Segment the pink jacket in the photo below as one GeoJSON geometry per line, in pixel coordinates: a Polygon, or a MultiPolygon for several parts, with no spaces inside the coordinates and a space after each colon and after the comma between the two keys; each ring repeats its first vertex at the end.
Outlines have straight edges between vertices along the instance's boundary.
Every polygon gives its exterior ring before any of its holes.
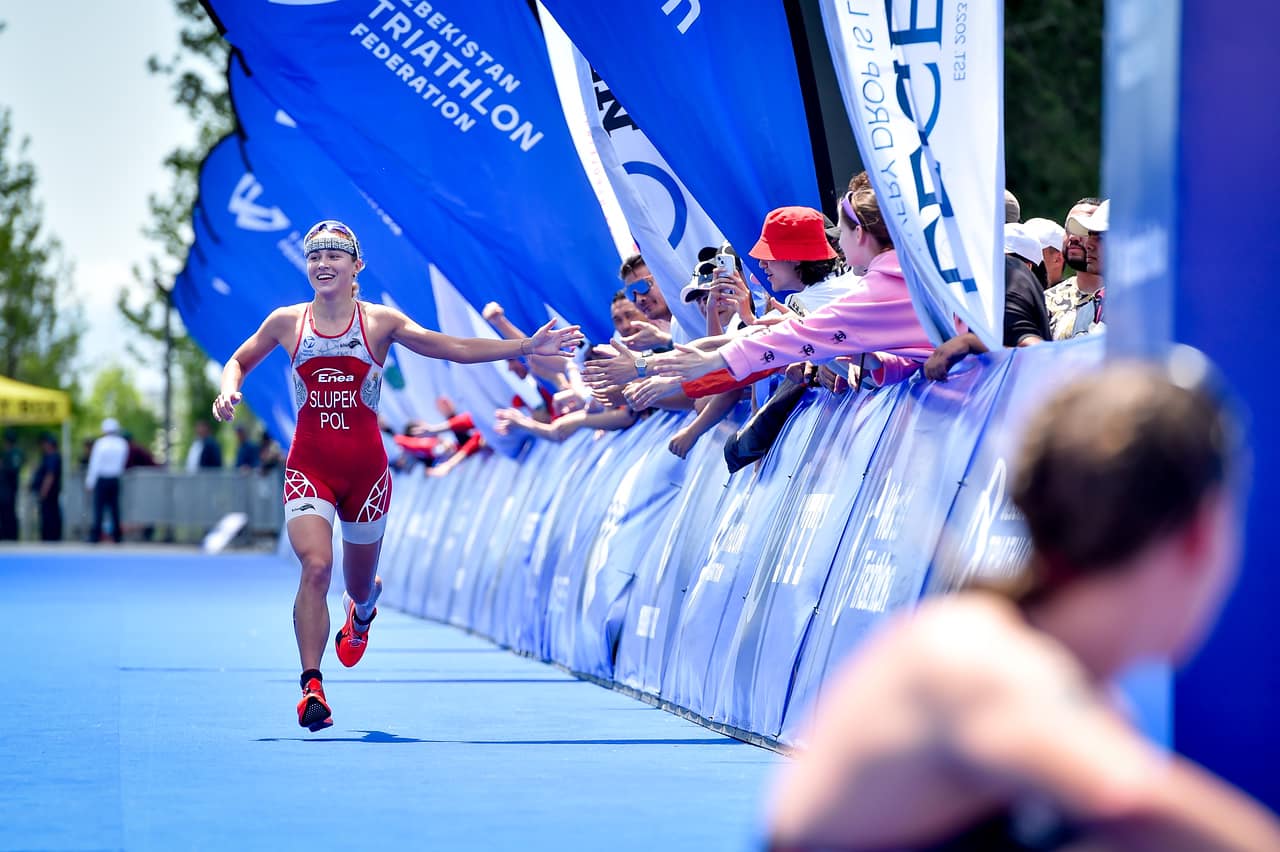
{"type": "Polygon", "coordinates": [[[735,339],[719,350],[733,376],[740,379],[758,370],[869,352],[882,352],[914,361],[925,361],[934,349],[919,321],[911,301],[895,250],[890,250],[873,258],[858,289],[806,316],[786,320],[748,336],[735,339]]]}

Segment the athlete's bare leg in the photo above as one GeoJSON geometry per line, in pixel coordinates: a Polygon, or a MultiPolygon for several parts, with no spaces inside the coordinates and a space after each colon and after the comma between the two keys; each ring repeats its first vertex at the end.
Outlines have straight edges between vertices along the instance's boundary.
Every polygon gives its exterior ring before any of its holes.
{"type": "Polygon", "coordinates": [[[364,611],[364,605],[374,597],[376,571],[382,540],[378,540],[368,544],[355,544],[344,540],[343,545],[344,562],[343,567],[344,580],[347,594],[357,607],[357,616],[365,621],[369,613],[364,611]]]}
{"type": "Polygon", "coordinates": [[[315,515],[306,515],[289,520],[287,527],[290,542],[301,563],[301,576],[294,607],[294,627],[303,671],[320,668],[320,662],[329,639],[330,624],[327,598],[331,577],[333,559],[332,548],[332,527],[326,519],[315,515]]]}

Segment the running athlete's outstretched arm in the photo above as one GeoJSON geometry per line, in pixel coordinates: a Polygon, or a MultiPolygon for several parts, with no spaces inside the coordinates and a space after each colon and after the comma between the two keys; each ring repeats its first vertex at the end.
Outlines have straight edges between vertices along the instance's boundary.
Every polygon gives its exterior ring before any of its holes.
{"type": "Polygon", "coordinates": [[[537,355],[567,357],[584,340],[578,325],[553,330],[554,320],[539,328],[533,336],[519,340],[498,340],[479,338],[459,338],[426,329],[398,311],[387,310],[390,323],[390,340],[401,344],[418,354],[463,363],[474,363],[537,355]]]}
{"type": "Polygon", "coordinates": [[[224,366],[220,392],[213,402],[213,416],[220,421],[230,421],[234,416],[234,406],[241,401],[240,387],[246,374],[265,358],[276,345],[288,346],[287,342],[296,332],[297,314],[293,308],[281,308],[272,312],[255,333],[242,343],[224,366]]]}

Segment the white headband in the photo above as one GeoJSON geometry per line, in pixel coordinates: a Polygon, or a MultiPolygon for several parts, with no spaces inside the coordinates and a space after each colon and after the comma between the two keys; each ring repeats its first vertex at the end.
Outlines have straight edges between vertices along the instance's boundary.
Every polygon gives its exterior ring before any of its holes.
{"type": "Polygon", "coordinates": [[[309,254],[313,251],[334,249],[343,251],[358,259],[359,253],[356,243],[352,240],[329,233],[322,232],[304,241],[303,254],[309,254]]]}

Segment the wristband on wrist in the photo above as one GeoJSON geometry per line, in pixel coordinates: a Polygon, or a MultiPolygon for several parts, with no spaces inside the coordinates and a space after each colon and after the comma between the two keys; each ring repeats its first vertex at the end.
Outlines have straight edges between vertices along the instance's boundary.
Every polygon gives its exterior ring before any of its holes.
{"type": "Polygon", "coordinates": [[[526,348],[531,342],[531,338],[525,338],[521,340],[520,349],[520,353],[522,357],[529,354],[526,348]]]}

